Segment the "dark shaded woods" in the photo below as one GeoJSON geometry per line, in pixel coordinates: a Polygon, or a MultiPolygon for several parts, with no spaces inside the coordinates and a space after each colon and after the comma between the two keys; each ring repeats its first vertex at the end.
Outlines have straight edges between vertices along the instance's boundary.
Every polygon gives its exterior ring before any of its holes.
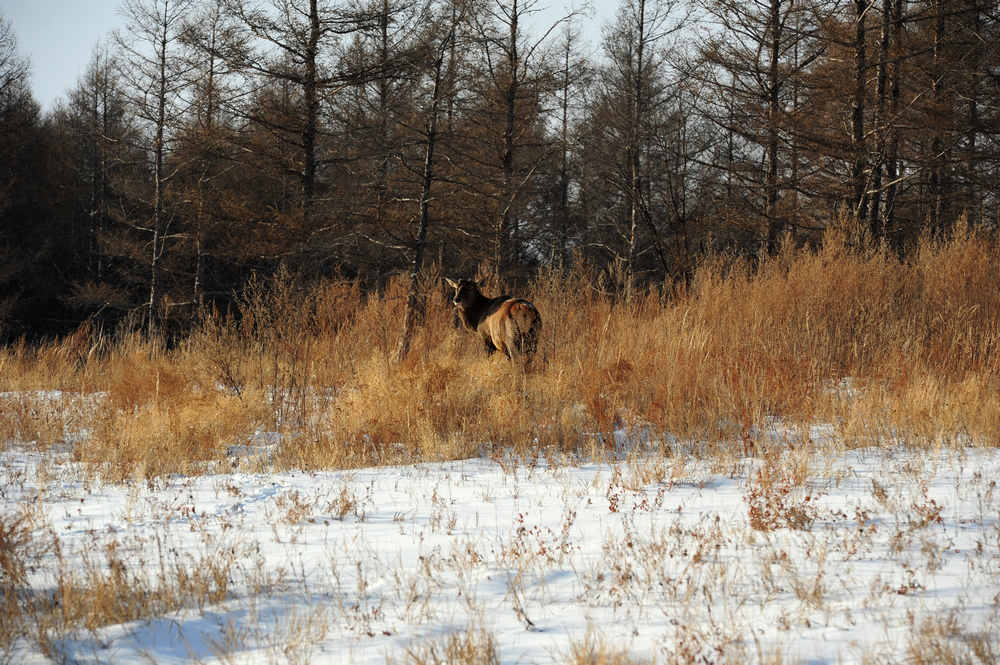
{"type": "Polygon", "coordinates": [[[30,65],[17,53],[17,25],[0,22],[0,342],[60,335],[89,320],[104,329],[142,329],[176,340],[209,306],[225,310],[249,282],[285,270],[305,285],[326,278],[357,280],[363,289],[377,289],[394,277],[412,280],[408,307],[420,310],[419,288],[431,272],[486,277],[499,287],[528,279],[541,268],[585,266],[595,275],[594,288],[627,296],[650,284],[685,282],[706,253],[729,252],[744,256],[776,251],[782,242],[815,243],[831,224],[850,225],[859,242],[885,242],[903,257],[922,234],[945,231],[963,216],[971,227],[995,228],[998,214],[1000,24],[996,2],[981,0],[774,0],[752,3],[735,0],[624,0],[596,46],[580,36],[588,17],[572,14],[544,23],[536,0],[483,3],[472,0],[285,0],[296,11],[280,12],[267,0],[124,0],[125,27],[95,47],[86,72],[55,108],[43,114],[31,94],[30,65]]]}

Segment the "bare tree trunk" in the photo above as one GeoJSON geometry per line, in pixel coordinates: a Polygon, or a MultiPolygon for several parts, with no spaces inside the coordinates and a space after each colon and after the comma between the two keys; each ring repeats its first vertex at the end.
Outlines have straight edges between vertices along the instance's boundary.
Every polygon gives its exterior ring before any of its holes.
{"type": "MultiPolygon", "coordinates": [[[[791,212],[793,219],[798,220],[801,215],[799,196],[800,186],[800,140],[792,133],[789,158],[790,181],[789,193],[792,198],[791,205],[791,212]]],[[[796,11],[794,28],[796,36],[794,41],[793,58],[793,70],[795,74],[792,80],[792,112],[795,117],[799,117],[802,85],[800,75],[801,64],[800,51],[802,28],[802,11],[796,11]]]]}
{"type": "Polygon", "coordinates": [[[560,144],[561,158],[559,172],[559,206],[558,210],[559,226],[559,234],[557,244],[557,253],[560,267],[564,269],[568,262],[567,250],[569,227],[569,147],[568,143],[569,125],[569,106],[571,79],[570,70],[570,62],[573,40],[573,33],[569,30],[566,35],[566,41],[564,45],[561,90],[562,90],[560,126],[560,144]]]}
{"type": "Polygon", "coordinates": [[[730,100],[727,105],[728,114],[726,132],[726,167],[725,171],[726,183],[726,205],[731,211],[735,206],[735,189],[734,185],[735,155],[735,132],[736,122],[735,101],[730,100]]]}
{"type": "Polygon", "coordinates": [[[308,231],[311,227],[314,205],[317,164],[316,159],[316,143],[319,108],[317,65],[319,42],[321,34],[317,0],[309,0],[309,35],[305,45],[303,92],[305,103],[305,120],[302,132],[302,139],[304,166],[302,175],[303,213],[303,227],[308,231]]]}
{"type": "Polygon", "coordinates": [[[641,148],[642,137],[641,126],[643,118],[644,97],[643,78],[644,71],[645,27],[646,0],[638,0],[637,35],[636,42],[635,65],[632,73],[634,77],[632,93],[629,135],[629,152],[630,186],[629,190],[630,208],[630,228],[625,280],[625,298],[630,299],[633,293],[635,280],[635,266],[639,220],[642,212],[641,148]]]}
{"type": "Polygon", "coordinates": [[[767,143],[766,206],[765,214],[768,221],[768,232],[767,245],[769,253],[775,253],[779,239],[784,230],[784,225],[778,210],[779,197],[779,141],[778,124],[780,115],[779,70],[782,24],[780,12],[781,0],[771,0],[770,7],[769,27],[770,41],[769,45],[767,143]]]}
{"type": "Polygon", "coordinates": [[[866,189],[867,151],[864,131],[865,85],[867,65],[866,30],[867,13],[870,5],[869,0],[855,0],[855,86],[852,113],[852,145],[854,153],[852,172],[853,198],[852,205],[855,216],[859,221],[867,218],[867,198],[866,189]]]}
{"type": "MultiPolygon", "coordinates": [[[[215,11],[209,18],[210,29],[208,33],[209,45],[207,52],[207,67],[204,73],[205,85],[203,89],[204,101],[204,111],[200,121],[200,129],[205,137],[214,137],[218,101],[217,80],[217,47],[219,23],[221,18],[220,7],[216,6],[215,11]]],[[[203,241],[206,223],[205,202],[205,185],[213,178],[209,174],[211,161],[203,156],[200,160],[200,172],[197,184],[197,207],[195,215],[194,243],[195,247],[195,261],[192,294],[193,307],[201,307],[204,303],[203,280],[202,276],[204,265],[203,241]]]]}
{"type": "Polygon", "coordinates": [[[943,0],[935,0],[935,23],[933,49],[932,88],[932,94],[935,111],[933,117],[933,137],[931,143],[931,149],[930,194],[932,198],[930,215],[931,227],[937,229],[942,223],[942,179],[943,175],[941,166],[943,142],[940,123],[940,114],[942,98],[942,78],[943,74],[942,59],[944,15],[943,0]]]}
{"type": "Polygon", "coordinates": [[[505,90],[505,122],[503,138],[504,150],[502,160],[502,187],[500,195],[500,208],[495,230],[494,275],[498,282],[502,282],[504,263],[508,251],[508,236],[516,235],[516,222],[512,213],[517,192],[514,180],[516,115],[516,105],[520,82],[520,59],[518,54],[519,22],[518,0],[513,0],[509,26],[509,41],[507,53],[509,82],[505,90]]]}
{"type": "Polygon", "coordinates": [[[148,233],[148,289],[146,299],[140,309],[145,309],[142,322],[150,336],[160,333],[161,319],[160,307],[166,287],[161,263],[167,246],[170,222],[166,212],[167,184],[171,177],[166,171],[168,129],[167,107],[185,85],[182,74],[174,68],[179,60],[171,49],[180,38],[182,21],[192,5],[192,0],[123,0],[122,10],[128,20],[124,33],[115,32],[115,41],[123,52],[121,71],[137,93],[131,100],[137,115],[149,124],[152,140],[148,147],[151,163],[152,190],[149,201],[149,216],[142,220],[128,220],[128,225],[144,234],[148,233]]]}
{"type": "Polygon", "coordinates": [[[978,150],[978,136],[980,123],[979,110],[980,90],[979,79],[982,72],[983,54],[983,7],[980,0],[972,0],[972,37],[975,41],[970,68],[970,82],[968,96],[967,140],[967,158],[968,180],[966,184],[972,224],[977,225],[982,222],[982,205],[977,184],[977,168],[980,164],[978,150]]]}
{"type": "MultiPolygon", "coordinates": [[[[453,130],[455,110],[455,97],[454,92],[456,87],[458,58],[456,50],[457,39],[453,38],[448,49],[447,84],[446,88],[447,92],[446,126],[445,131],[450,134],[453,130]]],[[[459,7],[458,5],[461,0],[450,0],[449,5],[452,26],[456,26],[459,15],[459,7]]]]}
{"type": "Polygon", "coordinates": [[[886,198],[882,224],[883,232],[887,234],[898,252],[902,249],[902,240],[896,223],[896,204],[899,174],[899,119],[901,92],[902,13],[902,0],[883,0],[883,12],[892,14],[891,41],[896,53],[890,64],[888,74],[890,81],[889,108],[890,123],[889,130],[889,142],[886,163],[886,174],[889,181],[886,192],[886,198]]]}
{"type": "Polygon", "coordinates": [[[455,37],[455,25],[453,21],[448,34],[439,46],[433,66],[434,82],[429,115],[426,121],[424,153],[419,210],[419,225],[414,247],[402,336],[396,355],[398,361],[403,360],[409,352],[420,305],[419,290],[419,275],[425,251],[427,233],[430,221],[429,214],[431,192],[434,182],[434,158],[438,137],[438,122],[444,87],[442,83],[445,55],[450,49],[455,37]]]}
{"type": "MultiPolygon", "coordinates": [[[[384,75],[377,79],[379,118],[377,156],[379,161],[376,188],[376,221],[378,228],[382,228],[385,221],[385,209],[388,193],[389,157],[389,78],[384,75]]],[[[390,8],[388,0],[383,0],[379,20],[379,59],[380,69],[384,72],[388,71],[389,51],[389,40],[388,29],[390,8]]]]}
{"type": "Polygon", "coordinates": [[[883,0],[881,22],[876,91],[876,116],[874,124],[877,134],[876,163],[873,168],[872,183],[872,195],[869,213],[869,229],[873,240],[878,241],[884,237],[884,214],[881,208],[883,169],[886,157],[886,121],[885,114],[887,87],[887,72],[889,51],[891,0],[883,0]]]}
{"type": "Polygon", "coordinates": [[[96,51],[91,67],[89,84],[92,88],[88,101],[90,120],[89,152],[90,151],[89,178],[91,187],[88,214],[90,221],[87,243],[88,251],[87,263],[88,271],[93,279],[100,281],[103,276],[103,254],[100,249],[99,240],[109,214],[108,167],[105,143],[116,133],[111,129],[110,109],[110,65],[108,53],[102,49],[96,51]]]}
{"type": "Polygon", "coordinates": [[[167,56],[167,41],[169,2],[163,2],[163,17],[157,52],[159,74],[157,89],[154,149],[153,196],[152,205],[153,209],[148,322],[147,327],[148,332],[151,336],[158,331],[159,319],[157,308],[160,297],[160,285],[159,262],[163,252],[163,223],[164,147],[166,116],[167,80],[166,72],[167,56]]]}

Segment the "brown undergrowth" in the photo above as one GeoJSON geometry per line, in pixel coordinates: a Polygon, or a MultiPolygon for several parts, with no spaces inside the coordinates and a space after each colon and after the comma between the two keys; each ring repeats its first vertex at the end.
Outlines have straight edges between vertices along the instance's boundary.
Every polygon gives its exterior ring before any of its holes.
{"type": "Polygon", "coordinates": [[[695,441],[694,454],[753,452],[755,431],[774,418],[789,426],[833,422],[846,445],[877,445],[899,441],[996,445],[1000,420],[1000,248],[995,237],[961,227],[948,239],[927,239],[903,262],[884,248],[859,249],[832,231],[818,250],[785,247],[777,256],[752,263],[719,255],[702,261],[689,284],[658,287],[626,302],[597,289],[595,276],[582,269],[566,274],[543,272],[520,293],[536,302],[545,323],[535,366],[523,373],[500,357],[487,357],[475,337],[458,328],[440,276],[431,270],[421,287],[426,299],[409,357],[394,361],[406,291],[401,279],[376,293],[363,293],[355,282],[332,282],[304,290],[288,275],[248,286],[236,316],[205,312],[200,326],[172,350],[134,334],[109,339],[86,327],[64,340],[34,347],[21,344],[0,351],[0,440],[49,444],[69,440],[76,458],[93,464],[113,479],[192,471],[224,458],[233,446],[280,440],[268,459],[278,468],[326,468],[445,459],[503,451],[530,454],[543,450],[598,455],[614,446],[614,430],[645,434],[652,441],[695,441]],[[97,395],[77,419],[64,416],[66,395],[97,395]]]}

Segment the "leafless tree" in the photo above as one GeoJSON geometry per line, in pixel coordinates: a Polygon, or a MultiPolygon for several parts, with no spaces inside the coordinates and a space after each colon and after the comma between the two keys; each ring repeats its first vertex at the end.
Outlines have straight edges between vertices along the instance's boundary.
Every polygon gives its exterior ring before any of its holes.
{"type": "Polygon", "coordinates": [[[422,104],[423,128],[421,139],[423,146],[423,161],[421,173],[418,208],[418,228],[412,244],[412,255],[407,299],[401,339],[397,351],[397,357],[400,361],[409,353],[419,308],[419,276],[423,262],[430,219],[430,209],[436,176],[435,169],[435,155],[438,144],[440,118],[446,97],[455,91],[449,89],[447,77],[447,62],[455,41],[461,13],[452,13],[451,3],[445,3],[430,21],[430,25],[422,40],[423,66],[422,77],[427,79],[428,92],[422,104]]]}
{"type": "Polygon", "coordinates": [[[698,42],[698,50],[705,66],[702,75],[715,92],[716,108],[706,112],[717,124],[762,152],[764,167],[759,175],[747,165],[732,164],[728,168],[752,189],[763,189],[764,195],[760,204],[753,202],[765,222],[767,247],[773,252],[789,221],[780,206],[785,190],[799,188],[799,183],[786,181],[790,165],[797,174],[799,164],[791,165],[790,155],[796,152],[801,129],[798,116],[796,79],[822,59],[827,47],[819,38],[820,29],[835,7],[824,0],[712,0],[704,5],[707,26],[698,42]]]}
{"type": "MultiPolygon", "coordinates": [[[[482,114],[481,127],[487,138],[499,131],[495,147],[498,177],[494,193],[495,210],[492,228],[491,271],[496,279],[502,280],[508,263],[516,263],[520,251],[517,244],[522,202],[545,151],[527,149],[537,125],[539,98],[554,87],[555,69],[548,58],[552,34],[572,16],[572,12],[542,28],[540,35],[531,35],[527,20],[541,10],[538,0],[497,0],[486,5],[483,11],[468,13],[478,49],[476,88],[482,114]]],[[[483,146],[484,151],[491,151],[490,147],[483,146]]],[[[486,163],[493,160],[484,155],[486,163]]]]}
{"type": "Polygon", "coordinates": [[[131,102],[137,116],[147,123],[149,130],[148,149],[151,156],[151,176],[150,213],[147,219],[126,220],[133,228],[146,232],[149,237],[148,264],[148,292],[146,326],[150,334],[157,333],[161,317],[159,309],[164,286],[161,282],[161,264],[171,229],[172,217],[166,209],[166,186],[172,175],[165,170],[166,157],[169,152],[170,122],[178,111],[173,105],[180,99],[180,92],[187,84],[186,63],[180,56],[180,49],[187,13],[192,9],[194,0],[124,0],[122,7],[127,23],[125,29],[115,33],[115,41],[121,52],[121,71],[131,95],[131,102]]]}
{"type": "Polygon", "coordinates": [[[18,54],[16,38],[9,22],[0,15],[0,99],[5,99],[26,84],[30,69],[29,61],[18,54]]]}

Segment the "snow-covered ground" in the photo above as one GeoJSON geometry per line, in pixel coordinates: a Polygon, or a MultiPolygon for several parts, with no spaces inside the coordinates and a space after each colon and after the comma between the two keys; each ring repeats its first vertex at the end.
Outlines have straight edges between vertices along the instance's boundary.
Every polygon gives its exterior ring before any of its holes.
{"type": "Polygon", "coordinates": [[[959,654],[1000,652],[1000,450],[842,449],[819,437],[812,443],[772,457],[695,461],[674,444],[671,456],[635,452],[618,462],[598,463],[548,459],[510,464],[484,459],[327,473],[248,473],[239,471],[120,485],[103,484],[70,461],[68,450],[39,453],[29,445],[11,444],[0,456],[1,511],[31,510],[39,527],[58,537],[59,550],[45,552],[30,577],[38,591],[54,588],[56,572],[123,565],[131,579],[160,584],[210,570],[225,593],[154,617],[55,636],[49,656],[30,638],[18,642],[11,661],[34,665],[55,659],[73,663],[331,663],[442,662],[448,635],[493,643],[501,664],[568,663],[585,647],[626,653],[636,662],[895,663],[941,648],[959,654]]]}

